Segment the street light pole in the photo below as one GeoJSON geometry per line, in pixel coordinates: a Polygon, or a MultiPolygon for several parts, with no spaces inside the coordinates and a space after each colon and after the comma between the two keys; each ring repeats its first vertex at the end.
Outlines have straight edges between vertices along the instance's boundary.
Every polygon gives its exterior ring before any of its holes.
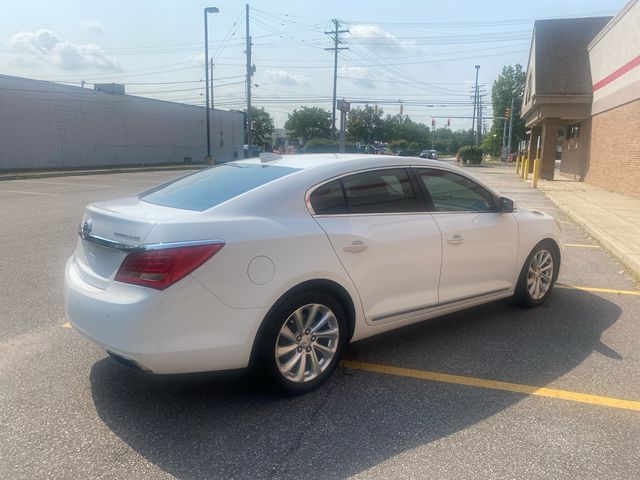
{"type": "Polygon", "coordinates": [[[511,153],[512,143],[513,120],[514,114],[513,110],[514,108],[514,98],[512,95],[509,117],[509,127],[508,134],[507,157],[507,161],[509,161],[511,153]]]}
{"type": "Polygon", "coordinates": [[[207,13],[218,13],[219,9],[215,7],[206,7],[204,10],[204,25],[205,47],[205,62],[204,60],[205,72],[206,110],[206,127],[207,149],[207,154],[206,163],[212,163],[211,149],[210,128],[209,81],[209,66],[208,43],[208,20],[207,13]]]}

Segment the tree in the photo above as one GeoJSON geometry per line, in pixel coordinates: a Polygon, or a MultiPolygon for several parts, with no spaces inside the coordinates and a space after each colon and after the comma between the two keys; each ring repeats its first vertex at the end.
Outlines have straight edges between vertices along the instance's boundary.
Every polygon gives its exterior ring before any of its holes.
{"type": "Polygon", "coordinates": [[[285,127],[290,137],[297,140],[300,139],[305,142],[313,138],[324,138],[329,139],[331,135],[331,113],[319,107],[310,107],[302,106],[299,110],[295,109],[288,116],[285,127]]]}
{"type": "Polygon", "coordinates": [[[251,107],[252,117],[252,143],[259,145],[271,144],[271,138],[274,127],[274,123],[269,113],[262,108],[251,107]]]}
{"type": "MultiPolygon", "coordinates": [[[[267,144],[271,145],[271,137],[274,127],[274,123],[272,118],[269,113],[265,111],[262,107],[259,108],[252,106],[251,110],[252,114],[252,143],[255,145],[263,146],[267,144]]],[[[243,123],[245,134],[247,130],[247,110],[242,111],[240,110],[230,110],[233,112],[238,112],[243,114],[243,123]]],[[[245,136],[245,142],[247,141],[246,134],[245,136]]]]}
{"type": "MultiPolygon", "coordinates": [[[[525,75],[520,64],[503,66],[502,72],[494,82],[492,88],[492,101],[494,116],[504,116],[506,110],[510,108],[512,99],[514,107],[512,112],[513,118],[512,146],[517,145],[519,141],[523,140],[525,135],[525,128],[524,121],[521,117],[522,100],[523,96],[525,81],[525,75]]],[[[494,144],[502,145],[504,120],[494,120],[490,133],[484,139],[482,146],[485,151],[491,151],[494,144]]]]}
{"type": "Polygon", "coordinates": [[[382,110],[365,104],[365,107],[352,109],[348,116],[347,128],[350,138],[356,141],[360,141],[368,144],[383,140],[384,128],[384,122],[382,118],[382,110]]]}
{"type": "Polygon", "coordinates": [[[418,148],[426,148],[430,146],[431,140],[431,135],[428,127],[423,124],[412,121],[407,115],[398,114],[394,116],[388,115],[384,121],[384,140],[389,142],[393,141],[404,140],[408,143],[414,143],[418,145],[418,148]]]}

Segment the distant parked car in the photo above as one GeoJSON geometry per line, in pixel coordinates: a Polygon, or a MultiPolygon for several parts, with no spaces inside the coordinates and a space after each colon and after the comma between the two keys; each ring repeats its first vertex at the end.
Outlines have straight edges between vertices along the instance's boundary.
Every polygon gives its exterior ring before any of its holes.
{"type": "Polygon", "coordinates": [[[551,294],[561,262],[562,236],[558,222],[544,212],[518,207],[461,169],[443,162],[387,156],[322,154],[263,158],[230,162],[199,171],[131,197],[88,205],[79,228],[76,250],[65,266],[65,309],[73,327],[106,350],[118,363],[154,373],[178,373],[254,367],[286,390],[305,393],[324,382],[337,367],[345,344],[430,318],[514,295],[529,308],[541,305],[551,294]]]}
{"type": "Polygon", "coordinates": [[[431,159],[436,159],[438,158],[438,154],[437,150],[429,149],[428,150],[424,150],[419,154],[420,158],[431,159]]]}

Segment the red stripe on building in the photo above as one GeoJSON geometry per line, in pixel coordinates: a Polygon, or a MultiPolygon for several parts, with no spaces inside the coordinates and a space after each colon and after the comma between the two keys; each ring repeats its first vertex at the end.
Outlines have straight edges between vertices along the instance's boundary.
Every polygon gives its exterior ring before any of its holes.
{"type": "Polygon", "coordinates": [[[639,55],[633,59],[604,78],[593,85],[592,90],[594,92],[612,82],[624,74],[640,64],[640,55],[639,55]]]}

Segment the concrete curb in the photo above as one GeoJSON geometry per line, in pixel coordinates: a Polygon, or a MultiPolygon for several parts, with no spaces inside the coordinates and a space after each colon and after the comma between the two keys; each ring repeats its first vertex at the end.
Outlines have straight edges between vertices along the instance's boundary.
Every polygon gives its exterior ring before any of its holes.
{"type": "Polygon", "coordinates": [[[207,168],[210,165],[199,165],[188,165],[141,167],[121,167],[110,169],[82,170],[54,171],[27,172],[0,174],[0,181],[20,180],[31,179],[60,177],[75,176],[98,175],[104,174],[127,173],[159,171],[170,171],[195,170],[207,168]]]}
{"type": "Polygon", "coordinates": [[[640,279],[640,262],[634,258],[636,256],[621,242],[617,241],[615,237],[605,230],[596,226],[586,218],[561,201],[553,192],[541,190],[558,208],[578,224],[608,251],[620,260],[623,264],[634,272],[636,276],[640,279]]]}

